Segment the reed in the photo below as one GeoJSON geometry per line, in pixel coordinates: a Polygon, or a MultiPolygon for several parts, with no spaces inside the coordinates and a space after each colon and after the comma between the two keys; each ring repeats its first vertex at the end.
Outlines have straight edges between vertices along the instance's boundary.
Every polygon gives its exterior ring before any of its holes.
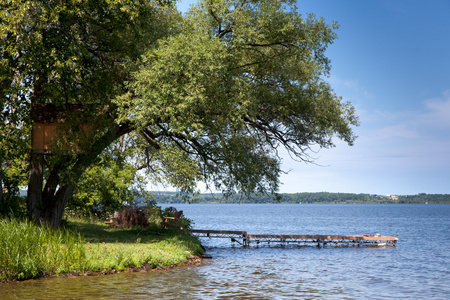
{"type": "Polygon", "coordinates": [[[55,230],[44,225],[38,226],[29,221],[5,218],[0,220],[0,281],[32,279],[45,275],[76,272],[81,273],[88,271],[98,272],[102,270],[113,270],[122,271],[130,267],[140,267],[147,265],[153,268],[175,265],[187,260],[192,255],[203,253],[200,243],[196,238],[186,234],[167,231],[154,232],[139,228],[109,228],[103,224],[77,220],[70,220],[64,229],[55,230]]]}
{"type": "Polygon", "coordinates": [[[61,229],[55,230],[45,225],[37,226],[29,221],[10,218],[0,220],[0,280],[7,280],[16,279],[21,280],[39,277],[46,274],[71,272],[84,269],[86,264],[85,244],[80,235],[65,229],[61,229]]]}

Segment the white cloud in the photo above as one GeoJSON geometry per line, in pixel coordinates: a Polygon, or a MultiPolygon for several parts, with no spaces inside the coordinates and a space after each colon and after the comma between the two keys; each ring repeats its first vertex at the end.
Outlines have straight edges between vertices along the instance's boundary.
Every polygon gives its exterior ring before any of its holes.
{"type": "MultiPolygon", "coordinates": [[[[361,118],[361,126],[355,130],[359,137],[356,141],[355,146],[350,147],[343,141],[335,139],[336,147],[331,149],[322,149],[319,153],[309,153],[316,158],[317,165],[296,162],[291,159],[288,154],[282,151],[284,171],[292,170],[286,175],[282,175],[280,191],[289,193],[302,192],[318,192],[322,191],[339,192],[392,194],[413,194],[421,192],[432,193],[448,193],[450,159],[450,89],[439,97],[423,101],[422,110],[411,111],[407,106],[402,110],[394,111],[368,110],[366,105],[359,103],[357,110],[361,118]]],[[[159,190],[173,190],[173,188],[159,186],[159,190]]],[[[203,191],[205,186],[198,185],[203,191]]],[[[348,81],[349,86],[353,85],[348,81]]]]}
{"type": "Polygon", "coordinates": [[[420,141],[425,139],[429,143],[441,142],[446,137],[450,137],[450,90],[446,90],[440,98],[434,98],[423,101],[423,109],[419,111],[404,110],[402,111],[386,111],[376,110],[371,112],[366,110],[360,115],[362,126],[357,129],[358,135],[364,140],[376,141],[380,143],[396,140],[399,142],[412,141],[420,141]]]}
{"type": "Polygon", "coordinates": [[[438,98],[430,99],[425,102],[426,107],[429,111],[422,116],[422,121],[431,125],[436,128],[436,127],[444,129],[450,129],[450,90],[448,90],[443,93],[442,97],[438,98]]]}
{"type": "Polygon", "coordinates": [[[403,110],[391,111],[380,111],[368,110],[365,105],[358,108],[358,112],[361,118],[361,126],[354,130],[359,137],[353,147],[348,147],[344,141],[336,140],[336,148],[320,151],[316,163],[325,167],[295,163],[286,158],[283,163],[286,169],[293,169],[289,174],[281,178],[285,184],[280,187],[282,192],[311,191],[368,192],[398,194],[412,194],[422,192],[435,193],[448,193],[448,187],[442,183],[449,180],[450,156],[450,89],[440,97],[422,101],[422,109],[414,111],[407,107],[403,110]]]}
{"type": "Polygon", "coordinates": [[[328,80],[331,85],[338,95],[346,95],[345,100],[349,102],[349,100],[353,102],[353,99],[372,98],[372,94],[363,86],[360,83],[358,79],[342,79],[335,75],[331,75],[328,80]]]}
{"type": "Polygon", "coordinates": [[[344,85],[344,86],[356,91],[360,91],[361,89],[357,80],[346,80],[341,83],[344,85]]]}
{"type": "Polygon", "coordinates": [[[408,126],[405,124],[398,124],[391,126],[387,126],[375,131],[375,137],[377,137],[377,139],[388,140],[400,138],[404,138],[409,139],[416,138],[420,137],[417,131],[412,129],[408,126]]]}

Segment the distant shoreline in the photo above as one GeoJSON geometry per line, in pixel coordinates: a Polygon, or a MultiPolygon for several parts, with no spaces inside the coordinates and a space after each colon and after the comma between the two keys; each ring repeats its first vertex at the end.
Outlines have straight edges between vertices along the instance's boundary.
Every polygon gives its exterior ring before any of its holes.
{"type": "Polygon", "coordinates": [[[421,203],[420,202],[416,203],[411,202],[405,203],[394,203],[382,202],[378,203],[348,202],[347,203],[343,202],[320,202],[298,203],[276,202],[260,203],[262,202],[247,202],[243,203],[235,202],[175,202],[157,202],[157,205],[166,204],[164,205],[173,204],[188,204],[192,205],[201,204],[222,205],[231,204],[236,204],[240,205],[249,204],[262,204],[260,205],[269,204],[271,205],[286,204],[311,205],[312,204],[325,204],[323,205],[330,204],[348,205],[359,204],[369,204],[373,205],[384,204],[401,205],[416,204],[428,205],[439,204],[450,204],[449,202],[421,203]]]}
{"type": "Polygon", "coordinates": [[[301,205],[316,204],[340,204],[344,205],[351,204],[391,204],[395,205],[414,204],[432,205],[433,204],[450,204],[450,203],[446,202],[424,203],[417,202],[417,203],[410,202],[406,203],[394,203],[382,202],[378,203],[356,202],[318,202],[298,203],[276,202],[270,202],[266,203],[256,202],[240,202],[242,203],[236,202],[175,202],[157,202],[157,205],[164,204],[193,204],[191,205],[200,204],[240,204],[238,205],[247,204],[262,204],[260,205],[269,204],[273,205],[284,204],[297,204],[301,205]]]}
{"type": "MultiPolygon", "coordinates": [[[[404,195],[384,195],[362,194],[340,193],[319,192],[317,193],[310,193],[280,194],[281,198],[279,202],[273,197],[265,195],[255,195],[250,198],[239,195],[225,197],[221,194],[201,194],[190,198],[191,202],[202,204],[217,204],[230,203],[243,204],[248,203],[259,204],[275,204],[279,203],[284,204],[450,204],[450,194],[432,194],[404,195]]],[[[179,197],[176,192],[153,192],[156,203],[167,204],[187,203],[180,197],[179,197]]]]}

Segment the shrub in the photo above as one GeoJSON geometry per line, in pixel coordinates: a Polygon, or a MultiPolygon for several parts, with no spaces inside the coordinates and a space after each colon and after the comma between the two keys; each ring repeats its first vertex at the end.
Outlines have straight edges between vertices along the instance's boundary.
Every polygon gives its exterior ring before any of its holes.
{"type": "Polygon", "coordinates": [[[119,212],[119,215],[116,221],[117,226],[122,227],[127,227],[129,228],[138,226],[143,227],[148,227],[149,223],[148,218],[149,220],[148,214],[143,207],[132,206],[125,209],[119,212]]]}
{"type": "Polygon", "coordinates": [[[4,193],[3,196],[2,202],[0,202],[0,216],[12,216],[20,218],[26,216],[26,197],[22,197],[18,195],[11,193],[4,193]]]}

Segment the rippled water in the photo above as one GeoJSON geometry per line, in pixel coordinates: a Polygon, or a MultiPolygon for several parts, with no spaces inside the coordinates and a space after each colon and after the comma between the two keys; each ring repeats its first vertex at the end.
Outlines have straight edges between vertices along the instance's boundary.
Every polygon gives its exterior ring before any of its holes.
{"type": "Polygon", "coordinates": [[[243,248],[238,245],[233,247],[229,240],[213,239],[202,240],[213,259],[205,261],[203,266],[149,273],[124,273],[105,276],[43,279],[9,283],[0,285],[0,299],[45,299],[54,298],[77,299],[102,298],[129,299],[309,299],[315,298],[332,299],[450,299],[450,205],[303,205],[289,205],[285,204],[267,205],[194,204],[190,205],[177,205],[177,209],[184,211],[185,215],[194,220],[196,229],[244,230],[251,234],[373,234],[399,235],[398,247],[380,248],[323,248],[288,246],[257,247],[243,248]]]}

